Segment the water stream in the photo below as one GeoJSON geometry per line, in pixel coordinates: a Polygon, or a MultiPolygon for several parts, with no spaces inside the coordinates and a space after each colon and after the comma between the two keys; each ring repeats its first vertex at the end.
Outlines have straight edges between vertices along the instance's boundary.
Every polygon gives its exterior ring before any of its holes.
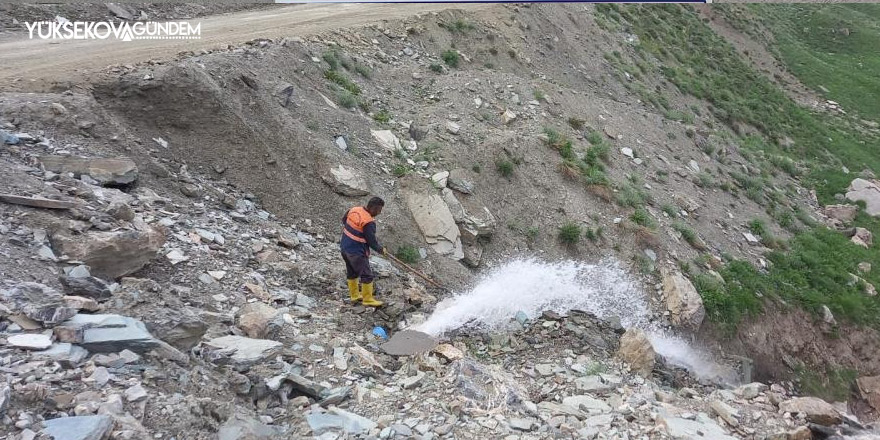
{"type": "Polygon", "coordinates": [[[652,323],[650,319],[650,309],[646,295],[621,264],[612,260],[591,264],[573,261],[547,262],[535,259],[520,259],[510,261],[486,273],[471,290],[446,299],[438,304],[434,313],[416,329],[437,336],[464,326],[477,326],[490,329],[506,325],[520,310],[530,318],[539,317],[543,311],[549,310],[562,314],[574,309],[588,311],[601,318],[618,317],[625,328],[636,327],[646,331],[656,351],[672,363],[688,369],[698,376],[709,378],[720,376],[725,370],[712,360],[709,354],[695,348],[684,339],[669,332],[652,323]]]}

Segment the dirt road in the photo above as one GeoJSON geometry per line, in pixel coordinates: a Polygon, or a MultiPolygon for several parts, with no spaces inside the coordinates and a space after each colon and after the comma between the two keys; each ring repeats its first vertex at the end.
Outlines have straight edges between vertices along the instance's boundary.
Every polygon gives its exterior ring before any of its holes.
{"type": "Polygon", "coordinates": [[[128,42],[113,40],[29,40],[27,34],[19,34],[0,40],[0,91],[43,91],[57,83],[76,84],[114,64],[133,64],[148,60],[168,60],[185,51],[222,48],[230,44],[238,44],[257,38],[275,38],[307,35],[332,29],[355,26],[445,9],[476,9],[490,7],[492,5],[454,4],[324,4],[283,6],[276,9],[251,11],[221,15],[193,20],[201,22],[201,40],[139,40],[128,42]]]}

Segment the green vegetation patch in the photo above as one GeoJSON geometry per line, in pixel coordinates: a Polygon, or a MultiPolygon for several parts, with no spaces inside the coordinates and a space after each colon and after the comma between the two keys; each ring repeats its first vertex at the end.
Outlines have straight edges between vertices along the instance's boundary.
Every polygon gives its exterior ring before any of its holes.
{"type": "MultiPolygon", "coordinates": [[[[869,262],[876,268],[880,261],[878,253],[850,242],[848,238],[838,232],[824,228],[816,228],[796,235],[789,243],[790,250],[786,252],[772,252],[766,255],[770,266],[768,271],[762,272],[747,262],[734,260],[720,268],[719,272],[726,282],[721,282],[709,275],[700,275],[695,278],[695,284],[702,297],[709,317],[713,320],[735,326],[741,319],[762,309],[762,298],[777,299],[799,306],[817,315],[821,314],[821,305],[827,305],[838,321],[880,328],[880,300],[865,293],[864,286],[849,274],[859,274],[857,267],[860,262],[869,262]]],[[[859,275],[870,283],[880,286],[880,271],[859,275]]],[[[880,227],[875,220],[873,229],[880,233],[880,227]]],[[[752,230],[761,230],[759,224],[755,223],[752,230]]]]}
{"type": "Polygon", "coordinates": [[[577,223],[572,221],[568,221],[559,227],[558,237],[562,243],[569,245],[573,245],[577,244],[580,240],[581,236],[583,232],[581,226],[577,223]]]}
{"type": "Polygon", "coordinates": [[[410,245],[403,245],[399,247],[395,253],[395,256],[402,261],[409,264],[413,264],[418,262],[420,260],[421,256],[417,247],[410,245]]]}
{"type": "MultiPolygon", "coordinates": [[[[662,62],[661,73],[682,91],[709,102],[714,116],[737,131],[743,123],[756,127],[767,139],[792,139],[794,144],[784,149],[766,142],[767,153],[788,156],[793,159],[810,161],[813,166],[806,182],[815,185],[820,201],[831,204],[834,194],[846,188],[852,177],[841,173],[841,164],[857,171],[867,167],[880,171],[880,155],[875,148],[865,148],[868,143],[878,145],[876,136],[867,138],[848,128],[843,119],[825,114],[818,114],[795,103],[769,79],[742,59],[731,45],[712,31],[691,7],[674,5],[624,6],[606,4],[597,6],[597,10],[608,18],[624,21],[639,35],[640,43],[636,51],[646,51],[662,62]]],[[[859,83],[862,104],[852,101],[854,106],[874,115],[880,114],[880,102],[871,98],[880,85],[880,79],[876,73],[880,54],[876,49],[876,25],[871,29],[852,28],[850,36],[863,31],[866,37],[859,36],[843,50],[841,43],[804,23],[803,19],[812,20],[830,30],[828,21],[833,19],[836,11],[858,23],[870,23],[878,12],[876,5],[861,9],[846,8],[822,10],[825,5],[792,5],[791,9],[764,7],[769,17],[781,10],[789,11],[781,16],[791,18],[791,25],[776,27],[791,37],[783,38],[782,51],[803,70],[817,63],[821,66],[824,55],[815,61],[816,53],[844,53],[849,55],[828,55],[825,64],[830,65],[839,57],[848,57],[852,60],[862,59],[863,67],[851,66],[845,70],[852,73],[842,77],[829,67],[815,71],[816,81],[829,76],[840,80],[840,87],[859,83]],[[795,45],[794,41],[803,37],[802,32],[811,34],[809,41],[795,45]],[[809,48],[796,53],[796,48],[809,48]]],[[[658,107],[668,109],[661,100],[658,107]]]]}

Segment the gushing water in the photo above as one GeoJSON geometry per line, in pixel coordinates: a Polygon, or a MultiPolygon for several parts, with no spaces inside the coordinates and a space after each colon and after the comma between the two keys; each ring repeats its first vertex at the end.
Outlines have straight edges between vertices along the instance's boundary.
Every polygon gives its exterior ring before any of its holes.
{"type": "Polygon", "coordinates": [[[694,349],[684,340],[663,331],[650,323],[650,312],[646,296],[618,262],[609,260],[596,264],[568,261],[553,263],[532,259],[512,260],[490,272],[470,291],[454,296],[439,303],[435,311],[417,330],[436,336],[466,326],[475,326],[492,329],[506,325],[520,310],[533,319],[548,310],[563,314],[571,310],[582,310],[590,312],[601,318],[618,317],[625,328],[636,327],[644,329],[651,339],[656,351],[673,363],[686,368],[701,376],[716,377],[720,370],[710,357],[694,349]]]}

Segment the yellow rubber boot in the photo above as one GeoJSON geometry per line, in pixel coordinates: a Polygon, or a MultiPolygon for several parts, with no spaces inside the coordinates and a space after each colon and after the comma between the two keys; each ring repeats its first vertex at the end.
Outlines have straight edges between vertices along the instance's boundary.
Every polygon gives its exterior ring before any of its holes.
{"type": "Polygon", "coordinates": [[[350,298],[352,302],[356,302],[362,300],[362,295],[359,289],[358,283],[358,279],[347,279],[347,283],[350,294],[350,298]]]}
{"type": "Polygon", "coordinates": [[[373,282],[361,284],[361,290],[363,297],[363,302],[362,302],[364,306],[379,307],[384,303],[373,298],[374,290],[374,286],[373,282]]]}

